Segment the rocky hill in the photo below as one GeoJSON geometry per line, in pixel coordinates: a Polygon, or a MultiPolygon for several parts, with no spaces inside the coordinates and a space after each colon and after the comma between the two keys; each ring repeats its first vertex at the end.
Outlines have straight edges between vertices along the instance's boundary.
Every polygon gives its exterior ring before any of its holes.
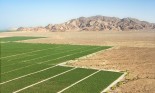
{"type": "Polygon", "coordinates": [[[154,29],[155,29],[155,24],[144,21],[141,21],[137,19],[131,18],[124,18],[122,19],[114,17],[98,16],[93,16],[91,17],[82,17],[75,19],[73,19],[67,22],[60,24],[53,24],[55,25],[50,24],[45,27],[30,27],[24,28],[26,27],[21,27],[16,30],[20,31],[104,31],[111,30],[120,31],[137,30],[154,29]]]}

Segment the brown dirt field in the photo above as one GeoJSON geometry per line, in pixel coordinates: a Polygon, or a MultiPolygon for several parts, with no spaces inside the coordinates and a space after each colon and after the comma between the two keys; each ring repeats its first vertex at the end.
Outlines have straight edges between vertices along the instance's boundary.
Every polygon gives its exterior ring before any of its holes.
{"type": "Polygon", "coordinates": [[[70,63],[70,65],[75,66],[84,66],[92,68],[107,69],[117,70],[124,71],[128,71],[129,73],[125,78],[124,83],[126,83],[122,85],[118,88],[115,88],[117,89],[111,92],[114,93],[112,92],[121,93],[153,93],[155,92],[155,88],[152,86],[155,86],[155,61],[154,63],[155,57],[154,58],[155,52],[155,48],[146,48],[128,47],[118,47],[120,48],[115,48],[111,50],[106,51],[92,57],[86,59],[82,59],[77,62],[73,63],[70,63]]]}
{"type": "Polygon", "coordinates": [[[38,39],[32,40],[26,40],[21,42],[43,43],[74,44],[95,45],[99,45],[103,46],[106,45],[110,46],[114,46],[113,48],[102,52],[95,55],[96,56],[89,57],[85,59],[80,59],[76,62],[68,64],[74,66],[75,66],[95,68],[102,69],[108,69],[126,71],[128,72],[128,74],[123,81],[123,84],[118,87],[114,90],[109,91],[112,93],[155,93],[155,41],[155,31],[153,32],[144,32],[136,31],[134,32],[52,32],[14,32],[0,33],[0,36],[6,37],[11,36],[38,36],[49,37],[47,38],[38,39]]]}

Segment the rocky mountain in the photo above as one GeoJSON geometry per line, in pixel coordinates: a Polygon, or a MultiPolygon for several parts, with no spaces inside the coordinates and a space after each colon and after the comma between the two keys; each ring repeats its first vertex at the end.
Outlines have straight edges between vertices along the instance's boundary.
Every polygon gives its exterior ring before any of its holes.
{"type": "Polygon", "coordinates": [[[32,27],[24,28],[26,27],[21,27],[16,30],[20,31],[105,31],[110,30],[121,31],[136,30],[153,29],[155,29],[155,24],[144,21],[141,21],[137,19],[131,18],[124,18],[122,19],[114,17],[98,16],[93,16],[91,17],[82,17],[75,19],[73,19],[67,22],[60,24],[56,24],[54,25],[50,24],[45,27],[32,27]]]}

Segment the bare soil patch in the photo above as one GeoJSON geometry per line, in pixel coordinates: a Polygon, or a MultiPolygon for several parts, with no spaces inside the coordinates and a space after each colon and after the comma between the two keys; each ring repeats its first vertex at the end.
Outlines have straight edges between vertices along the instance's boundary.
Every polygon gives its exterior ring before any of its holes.
{"type": "Polygon", "coordinates": [[[120,47],[110,50],[106,51],[92,57],[86,59],[82,59],[77,62],[73,63],[70,63],[70,65],[75,66],[84,66],[92,68],[107,69],[119,70],[124,71],[128,71],[129,73],[126,77],[124,81],[125,84],[121,85],[120,87],[113,91],[111,92],[122,93],[151,93],[155,92],[155,88],[151,86],[155,86],[155,65],[154,61],[155,59],[153,55],[155,55],[155,48],[146,48],[128,47],[120,47]]]}

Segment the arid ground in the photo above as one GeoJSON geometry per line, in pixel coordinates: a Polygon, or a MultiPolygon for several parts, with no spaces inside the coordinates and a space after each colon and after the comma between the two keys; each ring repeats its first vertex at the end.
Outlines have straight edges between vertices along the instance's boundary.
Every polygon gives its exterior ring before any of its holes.
{"type": "Polygon", "coordinates": [[[26,40],[21,42],[42,43],[46,43],[67,44],[74,44],[91,45],[112,46],[113,46],[111,49],[104,51],[93,56],[85,59],[81,59],[77,62],[71,63],[69,65],[86,67],[102,69],[110,69],[114,70],[127,71],[128,73],[123,82],[120,86],[115,89],[110,91],[112,93],[155,93],[155,31],[151,31],[149,32],[145,31],[119,32],[115,32],[111,31],[107,32],[26,32],[22,31],[24,32],[6,32],[0,33],[0,37],[21,36],[35,36],[48,37],[46,38],[37,39],[31,40],[26,40]]]}

